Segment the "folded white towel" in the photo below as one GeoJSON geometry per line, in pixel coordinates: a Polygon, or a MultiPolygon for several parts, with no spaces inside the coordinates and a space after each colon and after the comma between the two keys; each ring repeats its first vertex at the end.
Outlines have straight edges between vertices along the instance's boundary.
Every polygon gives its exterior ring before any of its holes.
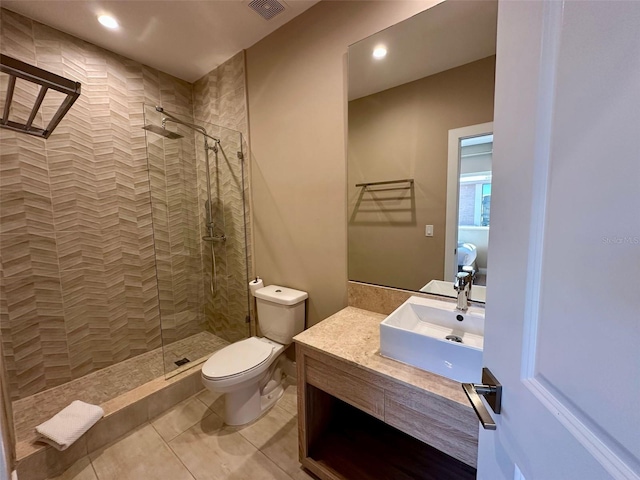
{"type": "Polygon", "coordinates": [[[36,431],[39,437],[38,439],[51,445],[58,450],[65,450],[94,425],[104,414],[104,410],[100,407],[76,400],[50,419],[36,427],[36,431]]]}

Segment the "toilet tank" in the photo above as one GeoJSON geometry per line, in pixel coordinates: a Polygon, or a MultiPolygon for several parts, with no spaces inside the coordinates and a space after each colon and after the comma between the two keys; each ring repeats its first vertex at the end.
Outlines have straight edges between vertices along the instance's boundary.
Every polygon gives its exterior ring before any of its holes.
{"type": "Polygon", "coordinates": [[[258,323],[262,334],[269,339],[284,345],[290,344],[294,336],[303,331],[305,324],[305,301],[308,297],[308,293],[276,285],[269,285],[254,292],[257,301],[258,323]]]}

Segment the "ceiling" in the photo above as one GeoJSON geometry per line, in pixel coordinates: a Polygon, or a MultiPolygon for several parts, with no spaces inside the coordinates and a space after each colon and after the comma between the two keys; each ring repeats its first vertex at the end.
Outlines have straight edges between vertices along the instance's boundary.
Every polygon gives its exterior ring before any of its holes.
{"type": "Polygon", "coordinates": [[[496,54],[497,13],[497,0],[480,1],[450,0],[439,4],[406,20],[362,40],[349,47],[349,100],[353,100],[469,63],[496,54]],[[385,46],[388,54],[383,59],[373,59],[372,52],[378,46],[385,46]]]}
{"type": "Polygon", "coordinates": [[[251,46],[315,4],[317,0],[278,0],[286,9],[270,20],[266,20],[248,6],[250,2],[243,0],[165,0],[74,1],[66,0],[2,0],[3,7],[114,52],[190,82],[194,82],[240,51],[251,46]],[[108,14],[119,20],[120,26],[117,30],[108,30],[97,22],[97,15],[108,14]]]}

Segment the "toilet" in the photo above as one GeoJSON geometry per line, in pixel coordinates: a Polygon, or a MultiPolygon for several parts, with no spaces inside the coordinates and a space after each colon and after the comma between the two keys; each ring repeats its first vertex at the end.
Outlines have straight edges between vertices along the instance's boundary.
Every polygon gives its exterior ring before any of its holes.
{"type": "Polygon", "coordinates": [[[214,353],[202,366],[202,381],[205,387],[212,392],[225,394],[225,422],[229,425],[243,425],[254,420],[271,407],[283,394],[282,379],[283,375],[281,355],[296,335],[304,330],[305,322],[305,301],[309,295],[305,292],[271,284],[254,292],[257,304],[258,321],[263,337],[251,337],[231,344],[214,353]]]}
{"type": "Polygon", "coordinates": [[[477,257],[477,249],[476,245],[470,243],[464,242],[459,242],[457,246],[457,256],[459,271],[463,271],[463,267],[467,266],[474,267],[475,271],[475,261],[477,257]]]}

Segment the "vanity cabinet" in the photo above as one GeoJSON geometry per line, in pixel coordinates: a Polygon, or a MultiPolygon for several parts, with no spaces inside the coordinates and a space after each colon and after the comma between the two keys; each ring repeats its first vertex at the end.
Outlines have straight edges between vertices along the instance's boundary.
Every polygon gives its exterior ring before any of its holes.
{"type": "MultiPolygon", "coordinates": [[[[301,464],[321,479],[333,480],[438,479],[474,479],[476,471],[478,423],[471,407],[429,391],[409,385],[399,380],[310,346],[297,338],[296,353],[298,384],[299,451],[301,464]]],[[[397,364],[407,369],[418,370],[406,365],[397,364]]]]}

